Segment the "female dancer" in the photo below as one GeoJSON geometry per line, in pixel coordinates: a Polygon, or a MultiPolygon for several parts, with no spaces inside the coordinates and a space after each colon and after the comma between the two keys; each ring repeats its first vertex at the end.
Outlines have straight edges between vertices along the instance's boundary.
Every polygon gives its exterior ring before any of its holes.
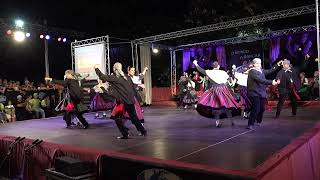
{"type": "MultiPolygon", "coordinates": [[[[103,80],[98,79],[98,84],[93,87],[92,89],[96,94],[92,100],[91,104],[90,105],[90,109],[94,111],[100,110],[104,110],[106,111],[112,109],[115,105],[115,98],[111,96],[110,92],[109,91],[109,84],[106,82],[101,81],[103,80]]],[[[99,113],[96,113],[95,118],[97,118],[99,117],[99,113]]],[[[106,117],[106,113],[104,111],[103,116],[104,117],[106,117]]],[[[90,91],[90,89],[87,90],[90,91]]]]}
{"type": "MultiPolygon", "coordinates": [[[[140,133],[139,135],[142,136],[146,136],[147,132],[139,120],[137,114],[137,112],[134,105],[137,101],[135,98],[135,93],[133,88],[133,84],[124,73],[122,70],[122,64],[118,62],[114,64],[113,69],[114,74],[110,75],[103,74],[97,67],[97,66],[98,65],[94,66],[96,73],[100,79],[104,81],[108,81],[110,83],[111,93],[116,99],[117,103],[117,105],[123,104],[123,108],[125,112],[127,112],[130,117],[130,119],[140,133]]],[[[122,134],[122,136],[116,138],[121,139],[128,139],[129,134],[128,131],[129,130],[124,124],[124,123],[121,116],[115,120],[118,128],[122,134]]]]}
{"type": "MultiPolygon", "coordinates": [[[[196,60],[192,63],[194,63],[198,71],[204,75],[208,76],[209,79],[212,83],[212,87],[204,92],[200,98],[197,105],[197,110],[200,115],[207,117],[214,117],[216,120],[216,127],[220,127],[221,125],[219,118],[222,113],[225,113],[228,117],[231,116],[230,110],[239,108],[238,103],[234,99],[232,95],[228,89],[226,85],[229,76],[224,70],[219,70],[220,66],[217,61],[213,63],[213,70],[205,70],[201,68],[198,64],[196,60]]],[[[233,126],[233,121],[232,124],[233,126]]]]}
{"type": "Polygon", "coordinates": [[[194,108],[198,107],[197,106],[196,104],[198,100],[197,93],[195,90],[195,82],[192,80],[190,78],[187,73],[185,75],[187,83],[186,88],[186,92],[183,98],[184,109],[187,109],[188,107],[188,105],[194,105],[194,108]]]}
{"type": "Polygon", "coordinates": [[[235,72],[234,77],[236,78],[236,82],[238,85],[238,93],[240,96],[240,105],[242,106],[243,112],[243,117],[247,119],[250,112],[251,106],[251,102],[248,96],[247,95],[247,82],[249,69],[243,73],[237,72],[235,72]]]}

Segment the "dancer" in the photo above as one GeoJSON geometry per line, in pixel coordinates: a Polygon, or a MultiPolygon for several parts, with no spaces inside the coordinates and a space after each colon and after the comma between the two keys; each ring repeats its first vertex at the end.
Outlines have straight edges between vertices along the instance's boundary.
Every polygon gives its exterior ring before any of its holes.
{"type": "Polygon", "coordinates": [[[186,73],[183,73],[182,77],[181,75],[179,81],[178,80],[179,91],[178,95],[179,99],[178,105],[177,103],[178,109],[181,105],[183,108],[183,100],[187,92],[187,88],[188,82],[186,77],[186,73]]]}
{"type": "Polygon", "coordinates": [[[247,115],[249,115],[251,108],[252,105],[250,100],[247,94],[247,82],[249,70],[252,68],[252,64],[247,67],[237,68],[236,68],[234,72],[234,76],[236,80],[236,84],[238,85],[237,89],[240,96],[240,105],[242,106],[243,112],[243,116],[246,120],[249,116],[247,115]],[[243,71],[245,72],[240,72],[243,71]],[[242,71],[239,71],[240,70],[242,71]]]}
{"type": "Polygon", "coordinates": [[[69,112],[65,111],[65,115],[64,117],[66,122],[67,128],[71,128],[71,124],[72,116],[75,115],[79,120],[82,124],[84,129],[90,128],[88,123],[83,116],[84,111],[82,109],[82,91],[80,88],[79,83],[76,79],[75,74],[73,70],[66,70],[65,73],[65,80],[57,80],[47,77],[45,79],[46,81],[50,81],[53,83],[63,85],[65,89],[69,92],[70,97],[70,101],[74,104],[74,108],[73,110],[69,112]]]}
{"type": "Polygon", "coordinates": [[[135,96],[138,100],[141,106],[142,105],[145,103],[145,98],[144,91],[143,91],[145,87],[141,80],[143,80],[146,73],[148,69],[146,66],[143,71],[143,72],[138,75],[136,75],[136,71],[135,67],[128,66],[128,76],[131,80],[133,84],[135,91],[135,96]]]}
{"type": "MultiPolygon", "coordinates": [[[[213,64],[213,70],[205,70],[201,68],[198,64],[196,60],[192,63],[194,63],[198,71],[204,75],[208,76],[209,79],[212,83],[212,87],[204,92],[200,98],[197,104],[197,110],[199,114],[208,117],[214,117],[216,120],[216,127],[220,127],[221,125],[219,118],[222,113],[224,113],[229,117],[231,117],[231,113],[230,110],[239,108],[238,104],[233,97],[228,88],[226,84],[229,76],[225,71],[219,70],[220,66],[216,60],[213,64]]],[[[233,120],[231,125],[234,125],[233,120]]]]}
{"type": "Polygon", "coordinates": [[[204,78],[199,75],[199,72],[195,71],[192,73],[194,74],[192,79],[193,81],[194,83],[195,81],[195,88],[194,88],[197,93],[198,98],[199,97],[203,94],[204,90],[204,87],[202,86],[204,79],[204,78]]]}
{"type": "Polygon", "coordinates": [[[253,68],[249,71],[247,83],[248,96],[252,104],[252,107],[248,123],[247,129],[254,130],[253,126],[255,123],[255,121],[257,121],[257,125],[261,125],[262,120],[264,111],[265,111],[265,104],[267,95],[266,90],[266,86],[269,85],[276,85],[280,83],[280,80],[276,81],[277,80],[266,80],[265,75],[271,74],[278,70],[277,66],[278,67],[279,67],[281,62],[276,65],[272,69],[268,70],[261,69],[261,59],[259,58],[254,58],[253,61],[253,68]]]}
{"type": "MultiPolygon", "coordinates": [[[[114,74],[112,75],[106,75],[101,72],[97,67],[99,67],[96,65],[94,66],[96,73],[101,80],[110,82],[111,87],[111,94],[116,98],[117,104],[123,103],[124,107],[124,109],[129,115],[132,122],[140,133],[139,135],[142,136],[146,136],[147,132],[143,126],[140,122],[137,116],[137,113],[134,105],[135,103],[135,93],[131,83],[130,82],[127,78],[122,70],[122,64],[118,62],[116,62],[113,67],[113,70],[114,74]]],[[[118,128],[122,134],[122,136],[116,138],[121,139],[128,139],[128,128],[125,126],[121,117],[120,117],[115,120],[118,128]]]]}
{"type": "Polygon", "coordinates": [[[283,68],[277,73],[277,77],[276,78],[280,80],[280,83],[278,87],[279,95],[279,99],[278,101],[276,114],[275,119],[279,118],[284,102],[286,100],[287,96],[290,100],[292,108],[292,116],[295,116],[297,112],[297,102],[300,98],[297,92],[297,90],[299,90],[301,86],[298,69],[297,71],[295,68],[290,68],[290,61],[286,59],[283,62],[283,68]]]}
{"type": "MultiPolygon", "coordinates": [[[[95,94],[95,95],[92,100],[90,106],[90,110],[93,111],[103,110],[106,111],[112,109],[115,105],[115,98],[112,96],[111,95],[109,91],[109,84],[106,82],[101,81],[103,80],[97,79],[98,84],[93,87],[92,89],[88,88],[83,88],[89,92],[89,93],[93,91],[95,94]]],[[[95,118],[99,118],[100,117],[98,111],[95,115],[95,118]]],[[[106,118],[107,114],[104,111],[102,117],[105,118],[106,118]]]]}
{"type": "Polygon", "coordinates": [[[188,105],[194,106],[195,109],[197,106],[196,104],[198,100],[197,93],[195,90],[195,82],[191,79],[190,78],[187,73],[185,75],[187,83],[186,86],[186,92],[184,96],[182,102],[183,100],[184,109],[187,109],[188,107],[188,105]]]}

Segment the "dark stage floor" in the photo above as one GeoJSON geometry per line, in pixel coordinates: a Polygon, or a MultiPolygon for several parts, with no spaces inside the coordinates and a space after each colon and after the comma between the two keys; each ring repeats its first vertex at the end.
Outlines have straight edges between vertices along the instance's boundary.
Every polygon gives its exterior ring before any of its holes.
{"type": "Polygon", "coordinates": [[[284,110],[279,120],[273,120],[274,112],[266,112],[263,126],[257,127],[255,131],[249,131],[245,129],[247,121],[235,116],[235,126],[231,126],[230,120],[225,120],[222,128],[215,128],[213,120],[205,118],[199,115],[193,110],[183,110],[170,107],[147,107],[145,110],[146,127],[148,131],[148,137],[141,137],[137,136],[138,133],[132,125],[128,121],[127,125],[131,128],[131,139],[127,140],[117,140],[116,137],[119,133],[113,121],[109,120],[93,119],[94,114],[85,114],[91,125],[90,129],[68,129],[64,128],[65,124],[61,117],[37,120],[31,120],[20,122],[4,124],[0,125],[0,135],[23,136],[34,139],[39,138],[49,142],[64,144],[70,144],[78,146],[98,149],[109,150],[154,157],[162,159],[168,159],[215,166],[230,169],[251,170],[264,161],[274,153],[282,148],[295,138],[312,127],[319,119],[318,113],[320,107],[307,107],[299,109],[297,117],[290,117],[290,112],[288,108],[284,110]]]}

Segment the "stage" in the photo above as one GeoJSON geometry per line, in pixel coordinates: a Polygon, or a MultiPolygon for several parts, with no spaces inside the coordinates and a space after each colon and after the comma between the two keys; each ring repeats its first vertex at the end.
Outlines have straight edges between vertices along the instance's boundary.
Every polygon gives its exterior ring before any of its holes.
{"type": "Polygon", "coordinates": [[[42,139],[47,142],[70,145],[100,150],[108,150],[131,154],[168,160],[173,160],[217,167],[227,169],[246,171],[250,172],[267,160],[270,157],[306,131],[312,128],[319,121],[318,112],[320,107],[306,107],[300,108],[296,117],[291,117],[289,109],[284,109],[279,119],[273,119],[274,115],[274,111],[269,111],[265,113],[264,120],[261,127],[256,126],[254,131],[245,129],[248,122],[240,117],[234,117],[235,126],[231,126],[230,119],[225,119],[221,128],[216,128],[213,120],[201,116],[193,109],[184,110],[171,107],[145,107],[145,126],[148,131],[148,137],[140,137],[134,127],[130,122],[126,123],[130,129],[130,139],[126,140],[119,140],[115,137],[120,135],[113,120],[107,119],[94,119],[94,113],[89,113],[85,115],[86,118],[91,125],[89,129],[66,129],[61,116],[52,118],[22,121],[13,123],[1,124],[0,129],[0,135],[17,136],[24,136],[31,139],[42,139]]]}

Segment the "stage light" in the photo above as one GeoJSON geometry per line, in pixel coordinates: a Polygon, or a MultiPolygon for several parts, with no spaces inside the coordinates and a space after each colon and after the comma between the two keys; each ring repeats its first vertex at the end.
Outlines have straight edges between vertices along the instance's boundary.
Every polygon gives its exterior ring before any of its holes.
{"type": "Polygon", "coordinates": [[[46,40],[49,40],[50,38],[49,34],[48,36],[47,34],[45,37],[46,40]]]}
{"type": "Polygon", "coordinates": [[[30,33],[26,33],[25,35],[26,37],[30,37],[32,35],[30,33]]]}
{"type": "Polygon", "coordinates": [[[24,21],[23,21],[19,19],[15,21],[15,23],[16,27],[21,28],[23,28],[24,24],[24,21]]]}
{"type": "Polygon", "coordinates": [[[66,38],[63,38],[63,42],[66,42],[66,38]]]}
{"type": "Polygon", "coordinates": [[[159,54],[159,49],[155,48],[152,49],[153,53],[157,54],[158,52],[159,54]]]}
{"type": "Polygon", "coordinates": [[[157,54],[159,51],[159,49],[154,46],[154,44],[151,45],[152,51],[153,53],[157,54]]]}
{"type": "Polygon", "coordinates": [[[7,35],[11,35],[12,33],[12,31],[10,30],[8,30],[6,31],[7,35]]]}
{"type": "Polygon", "coordinates": [[[43,39],[44,37],[45,36],[41,34],[40,37],[40,39],[43,39]]]}
{"type": "Polygon", "coordinates": [[[24,32],[20,31],[15,31],[14,34],[14,39],[18,42],[23,42],[24,41],[26,36],[24,32]]]}
{"type": "Polygon", "coordinates": [[[58,42],[62,41],[61,40],[60,36],[58,39],[58,42]]]}

